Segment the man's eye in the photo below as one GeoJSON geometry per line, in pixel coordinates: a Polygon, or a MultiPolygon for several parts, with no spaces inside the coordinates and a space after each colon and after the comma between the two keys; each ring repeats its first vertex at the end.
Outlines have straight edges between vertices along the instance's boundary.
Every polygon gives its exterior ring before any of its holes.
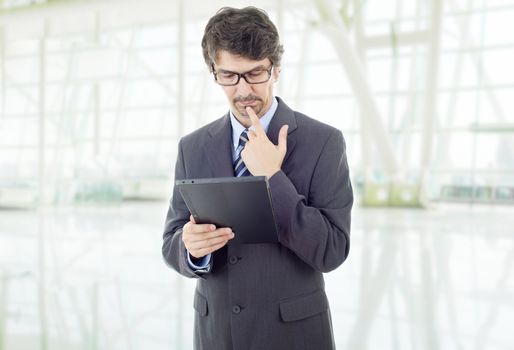
{"type": "Polygon", "coordinates": [[[232,79],[236,76],[235,75],[234,73],[227,72],[223,72],[219,74],[220,77],[224,79],[232,79]]]}
{"type": "Polygon", "coordinates": [[[256,70],[254,71],[249,72],[248,71],[247,76],[252,77],[257,77],[263,74],[264,71],[262,70],[256,70]]]}

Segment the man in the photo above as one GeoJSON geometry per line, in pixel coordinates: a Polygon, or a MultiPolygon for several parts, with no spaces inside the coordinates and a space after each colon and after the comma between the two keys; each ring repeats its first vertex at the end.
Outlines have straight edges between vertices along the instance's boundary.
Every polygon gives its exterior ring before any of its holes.
{"type": "Polygon", "coordinates": [[[283,100],[273,95],[273,86],[280,76],[282,49],[276,28],[264,11],[251,7],[240,9],[222,8],[208,21],[202,42],[204,60],[226,95],[231,109],[227,115],[182,138],[180,142],[174,179],[241,176],[267,176],[279,234],[279,244],[238,244],[231,241],[235,234],[228,228],[195,223],[178,191],[174,190],[166,220],[162,251],[166,262],[182,275],[198,279],[194,300],[195,315],[194,334],[194,349],[222,350],[227,349],[247,350],[256,349],[334,349],[334,344],[330,314],[322,273],[336,269],[346,258],[349,251],[350,215],[353,199],[343,137],[340,131],[290,109],[283,100]]]}

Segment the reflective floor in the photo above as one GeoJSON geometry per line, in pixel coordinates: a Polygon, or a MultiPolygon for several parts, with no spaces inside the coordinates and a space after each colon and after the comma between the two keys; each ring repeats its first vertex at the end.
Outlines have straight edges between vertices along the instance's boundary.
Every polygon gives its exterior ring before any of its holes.
{"type": "MultiPolygon", "coordinates": [[[[190,349],[193,317],[192,294],[195,282],[181,277],[165,266],[161,258],[161,233],[167,203],[131,203],[118,206],[49,209],[40,211],[0,211],[0,349],[17,350],[47,349],[130,350],[190,349]]],[[[429,210],[382,209],[355,209],[354,215],[350,258],[336,271],[326,275],[327,286],[338,349],[514,349],[514,207],[446,205],[429,210]]]]}

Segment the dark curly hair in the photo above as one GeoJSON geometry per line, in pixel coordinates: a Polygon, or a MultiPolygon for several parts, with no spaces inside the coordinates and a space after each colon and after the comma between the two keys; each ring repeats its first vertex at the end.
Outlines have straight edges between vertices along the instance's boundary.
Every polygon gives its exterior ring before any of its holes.
{"type": "Polygon", "coordinates": [[[260,60],[269,58],[276,67],[280,67],[281,63],[281,58],[284,51],[282,44],[281,46],[277,29],[264,10],[250,6],[240,9],[225,7],[221,8],[209,21],[206,25],[202,42],[202,47],[204,59],[210,70],[212,70],[217,57],[217,53],[221,50],[253,60],[260,60]]]}

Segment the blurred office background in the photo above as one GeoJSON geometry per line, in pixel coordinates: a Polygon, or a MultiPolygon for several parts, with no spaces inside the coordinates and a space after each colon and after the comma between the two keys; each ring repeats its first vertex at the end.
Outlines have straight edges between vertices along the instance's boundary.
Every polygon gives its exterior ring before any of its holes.
{"type": "Polygon", "coordinates": [[[254,4],[267,10],[279,29],[285,48],[282,75],[275,92],[294,108],[343,130],[356,197],[350,258],[337,270],[326,276],[338,349],[514,349],[514,289],[514,4],[514,0],[269,0],[260,2],[203,0],[0,0],[0,350],[131,350],[190,349],[193,317],[192,296],[194,281],[183,278],[165,266],[161,258],[161,235],[171,187],[179,137],[223,115],[228,107],[221,89],[214,82],[202,60],[200,42],[207,19],[223,6],[241,7],[254,4]]]}

